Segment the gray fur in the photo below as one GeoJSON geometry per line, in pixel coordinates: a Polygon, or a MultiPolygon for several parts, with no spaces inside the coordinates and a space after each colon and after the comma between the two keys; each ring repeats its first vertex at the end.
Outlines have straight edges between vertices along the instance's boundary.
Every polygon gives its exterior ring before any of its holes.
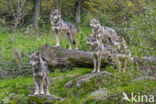
{"type": "Polygon", "coordinates": [[[54,30],[54,33],[56,37],[56,46],[57,46],[61,45],[59,44],[60,40],[60,36],[61,34],[65,34],[67,39],[68,40],[70,45],[69,49],[72,49],[72,41],[76,46],[75,50],[76,49],[78,49],[78,45],[76,40],[76,36],[77,32],[76,29],[72,23],[63,21],[61,17],[61,11],[58,9],[52,9],[50,16],[50,18],[53,30],[54,30]]]}
{"type": "Polygon", "coordinates": [[[96,40],[97,39],[102,43],[103,40],[107,40],[109,42],[107,43],[112,43],[116,46],[117,46],[118,49],[120,49],[120,44],[119,46],[117,34],[114,29],[107,27],[105,27],[101,26],[101,25],[98,19],[91,19],[90,21],[90,25],[95,36],[96,36],[96,40]]]}
{"type": "Polygon", "coordinates": [[[50,95],[49,92],[49,69],[47,63],[43,60],[39,54],[39,52],[37,52],[35,53],[29,54],[30,60],[30,65],[32,65],[33,69],[33,73],[35,84],[35,91],[34,95],[40,94],[44,94],[44,84],[45,86],[46,94],[49,95],[50,95]]]}
{"type": "Polygon", "coordinates": [[[107,46],[103,44],[100,43],[96,38],[96,36],[92,36],[88,35],[87,38],[87,42],[91,49],[92,54],[94,58],[93,57],[94,65],[94,70],[91,72],[96,72],[96,69],[99,73],[100,71],[101,61],[101,57],[105,57],[107,59],[109,57],[111,57],[114,61],[118,67],[121,67],[121,64],[119,60],[118,59],[117,53],[116,52],[111,46],[107,46]]]}

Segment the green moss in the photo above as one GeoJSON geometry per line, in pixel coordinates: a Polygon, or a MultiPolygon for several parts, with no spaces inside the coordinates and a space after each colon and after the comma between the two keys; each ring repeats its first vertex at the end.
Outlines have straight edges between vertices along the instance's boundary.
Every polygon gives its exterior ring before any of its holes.
{"type": "Polygon", "coordinates": [[[41,98],[37,96],[30,96],[27,101],[28,101],[29,104],[35,103],[36,104],[44,104],[44,102],[49,98],[41,98]]]}
{"type": "MultiPolygon", "coordinates": [[[[121,103],[120,101],[123,97],[122,93],[123,91],[127,93],[128,95],[132,92],[146,94],[152,94],[153,92],[156,88],[155,87],[156,85],[154,81],[144,80],[139,80],[135,82],[131,81],[138,77],[143,77],[144,75],[142,72],[129,70],[125,73],[121,73],[116,70],[114,70],[111,66],[107,66],[105,69],[101,69],[112,73],[112,77],[108,78],[107,76],[102,76],[95,79],[94,78],[89,81],[85,83],[79,88],[74,87],[69,89],[63,86],[67,83],[67,82],[74,79],[74,77],[70,77],[68,76],[76,75],[81,76],[85,74],[90,73],[93,69],[76,68],[73,70],[65,72],[56,71],[50,74],[50,79],[54,78],[55,76],[55,79],[50,87],[50,93],[63,98],[67,99],[60,103],[63,104],[83,104],[86,100],[87,104],[103,104],[103,102],[99,101],[95,101],[92,99],[87,99],[87,98],[92,92],[97,90],[101,88],[106,88],[110,91],[111,95],[108,101],[107,99],[104,104],[116,104],[121,103]],[[103,78],[104,79],[105,79],[104,83],[102,83],[103,78]],[[114,98],[116,98],[117,96],[118,100],[114,98]]],[[[26,103],[28,101],[26,98],[29,94],[33,93],[32,89],[33,79],[29,77],[19,77],[21,78],[17,78],[6,80],[1,80],[0,87],[1,96],[0,97],[0,102],[11,93],[15,93],[22,97],[26,103]]],[[[32,100],[38,102],[36,103],[40,104],[46,100],[47,99],[41,99],[37,100],[37,98],[33,97],[32,100]]],[[[13,100],[13,104],[17,101],[13,100]]],[[[56,104],[60,104],[58,101],[56,104]]]]}

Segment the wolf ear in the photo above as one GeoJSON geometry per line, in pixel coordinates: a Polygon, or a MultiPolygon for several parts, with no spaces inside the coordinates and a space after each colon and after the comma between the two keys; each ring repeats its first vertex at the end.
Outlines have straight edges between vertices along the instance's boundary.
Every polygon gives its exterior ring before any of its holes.
{"type": "Polygon", "coordinates": [[[28,52],[29,56],[31,55],[30,51],[29,54],[28,52]]]}
{"type": "Polygon", "coordinates": [[[88,37],[91,35],[87,34],[87,38],[88,37]]]}
{"type": "Polygon", "coordinates": [[[36,55],[39,56],[39,52],[36,52],[36,55]]]}

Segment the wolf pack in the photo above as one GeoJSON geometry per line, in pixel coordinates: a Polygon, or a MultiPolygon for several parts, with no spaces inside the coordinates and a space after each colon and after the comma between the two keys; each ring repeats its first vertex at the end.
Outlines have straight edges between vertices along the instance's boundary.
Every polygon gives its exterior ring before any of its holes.
{"type": "MultiPolygon", "coordinates": [[[[124,38],[122,36],[118,36],[115,30],[111,28],[107,27],[101,26],[99,19],[95,18],[91,19],[90,20],[90,26],[93,32],[93,34],[87,34],[87,42],[90,48],[91,53],[93,57],[94,67],[92,73],[99,72],[100,72],[101,62],[103,57],[107,60],[111,59],[114,65],[120,71],[125,72],[126,70],[127,65],[127,61],[129,61],[133,62],[133,58],[129,49],[124,38]],[[121,63],[121,59],[124,59],[123,63],[122,61],[121,63]]],[[[56,47],[58,47],[60,46],[60,42],[61,36],[63,33],[65,35],[69,43],[69,49],[72,49],[72,44],[76,45],[75,46],[75,49],[78,50],[78,44],[76,40],[77,30],[72,23],[68,22],[63,20],[61,16],[61,10],[59,9],[51,9],[50,19],[56,40],[56,47]]],[[[48,87],[49,85],[49,70],[48,65],[44,59],[41,56],[39,52],[35,52],[37,53],[31,53],[29,54],[30,60],[30,65],[32,65],[33,69],[33,73],[35,84],[35,91],[34,95],[43,94],[45,89],[47,95],[50,95],[48,87]]]]}

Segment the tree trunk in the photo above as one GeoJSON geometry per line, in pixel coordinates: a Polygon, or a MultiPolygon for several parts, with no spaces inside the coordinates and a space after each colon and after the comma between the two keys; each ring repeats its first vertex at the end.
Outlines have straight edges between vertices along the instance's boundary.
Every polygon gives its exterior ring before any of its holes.
{"type": "Polygon", "coordinates": [[[79,33],[80,29],[80,0],[76,0],[75,6],[76,10],[76,20],[77,30],[79,33]]]}
{"type": "MultiPolygon", "coordinates": [[[[88,68],[93,68],[93,58],[90,52],[81,51],[77,50],[70,50],[62,48],[56,47],[52,47],[46,44],[42,46],[41,45],[40,52],[39,50],[41,56],[43,56],[41,57],[49,63],[47,64],[53,68],[67,68],[71,67],[88,68]]],[[[103,59],[102,62],[102,67],[106,66],[106,64],[107,64],[105,59],[103,59]]]]}
{"type": "Polygon", "coordinates": [[[42,0],[34,0],[33,14],[33,27],[35,31],[39,33],[39,29],[40,31],[39,26],[39,20],[40,16],[41,4],[42,0]]]}
{"type": "MultiPolygon", "coordinates": [[[[91,52],[88,52],[76,50],[70,50],[58,47],[54,47],[47,45],[49,44],[44,44],[46,45],[41,46],[39,51],[42,58],[46,61],[47,61],[48,65],[52,67],[53,68],[68,68],[72,67],[83,68],[93,68],[93,55],[92,57],[91,52]]],[[[156,57],[144,57],[140,58],[134,58],[134,62],[138,62],[141,66],[143,63],[147,63],[148,65],[156,63],[156,57]]],[[[102,58],[101,67],[104,67],[109,64],[113,62],[110,62],[106,61],[106,60],[104,57],[102,58]]],[[[124,57],[120,56],[118,56],[122,58],[124,57]]]]}
{"type": "Polygon", "coordinates": [[[58,10],[59,6],[58,0],[56,0],[56,7],[58,10]]]}

